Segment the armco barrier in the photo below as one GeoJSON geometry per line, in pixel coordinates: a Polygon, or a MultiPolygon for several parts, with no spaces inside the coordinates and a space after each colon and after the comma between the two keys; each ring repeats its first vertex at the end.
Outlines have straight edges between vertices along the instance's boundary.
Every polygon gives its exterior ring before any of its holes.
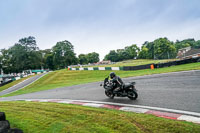
{"type": "Polygon", "coordinates": [[[147,64],[147,65],[133,66],[127,66],[123,67],[123,70],[127,71],[134,70],[139,70],[146,69],[150,69],[152,64],[147,64]]]}
{"type": "Polygon", "coordinates": [[[14,80],[10,80],[6,82],[0,84],[0,87],[9,83],[13,81],[14,80]]]}
{"type": "Polygon", "coordinates": [[[71,68],[67,70],[123,70],[127,71],[136,70],[149,69],[160,68],[173,66],[178,65],[186,64],[191,63],[200,62],[200,57],[195,57],[197,58],[192,58],[183,60],[179,60],[170,62],[163,63],[153,64],[149,64],[136,66],[132,66],[116,67],[96,67],[80,68],[71,68]]]}
{"type": "Polygon", "coordinates": [[[154,64],[154,67],[157,68],[169,67],[172,66],[185,64],[199,62],[200,58],[200,57],[196,57],[198,58],[193,58],[181,60],[174,61],[165,63],[162,63],[154,64]]]}
{"type": "Polygon", "coordinates": [[[98,70],[123,70],[123,67],[90,67],[86,68],[71,68],[68,70],[85,70],[92,71],[95,70],[93,71],[98,70]]]}

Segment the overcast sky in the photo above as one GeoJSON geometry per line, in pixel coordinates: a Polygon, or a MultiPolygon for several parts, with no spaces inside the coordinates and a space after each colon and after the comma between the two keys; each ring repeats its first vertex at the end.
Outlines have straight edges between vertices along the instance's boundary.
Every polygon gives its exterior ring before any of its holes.
{"type": "Polygon", "coordinates": [[[190,38],[194,38],[196,40],[200,40],[200,0],[0,0],[0,49],[12,46],[21,38],[30,36],[34,36],[40,49],[46,49],[51,48],[59,41],[68,40],[74,45],[74,49],[77,54],[78,55],[82,53],[96,52],[100,54],[101,60],[110,50],[123,48],[132,44],[136,44],[140,46],[146,41],[152,41],[160,37],[166,37],[173,41],[190,38]]]}

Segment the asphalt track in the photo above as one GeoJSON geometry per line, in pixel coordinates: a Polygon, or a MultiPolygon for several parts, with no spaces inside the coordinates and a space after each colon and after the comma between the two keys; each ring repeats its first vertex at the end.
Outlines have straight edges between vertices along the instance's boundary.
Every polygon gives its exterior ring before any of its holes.
{"type": "Polygon", "coordinates": [[[60,88],[44,91],[10,97],[5,98],[1,98],[0,100],[4,100],[27,99],[64,99],[83,100],[98,101],[105,102],[120,103],[132,105],[137,105],[157,107],[164,108],[180,110],[187,111],[196,112],[200,113],[200,71],[189,71],[185,72],[179,72],[163,74],[158,74],[154,75],[126,78],[123,79],[124,82],[135,81],[139,96],[137,100],[130,100],[127,98],[121,98],[115,97],[117,98],[111,99],[107,98],[104,94],[104,89],[98,85],[103,82],[98,82],[86,84],[60,88]]]}
{"type": "Polygon", "coordinates": [[[33,77],[27,79],[9,88],[5,90],[0,92],[0,96],[11,93],[12,92],[16,91],[32,83],[40,78],[46,74],[47,73],[42,73],[44,74],[40,74],[33,77]]]}

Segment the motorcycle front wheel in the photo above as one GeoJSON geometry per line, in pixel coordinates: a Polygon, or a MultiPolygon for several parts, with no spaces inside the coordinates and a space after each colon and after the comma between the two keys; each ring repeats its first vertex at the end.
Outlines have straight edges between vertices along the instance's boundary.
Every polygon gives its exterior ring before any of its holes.
{"type": "Polygon", "coordinates": [[[105,91],[105,95],[110,98],[113,99],[115,95],[111,92],[109,91],[105,91]]]}

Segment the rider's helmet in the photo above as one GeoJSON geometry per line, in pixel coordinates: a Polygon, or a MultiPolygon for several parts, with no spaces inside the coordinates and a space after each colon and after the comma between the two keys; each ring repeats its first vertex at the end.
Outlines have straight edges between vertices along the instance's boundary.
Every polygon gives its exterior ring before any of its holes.
{"type": "Polygon", "coordinates": [[[110,78],[112,79],[117,75],[113,72],[110,73],[110,78]]]}

